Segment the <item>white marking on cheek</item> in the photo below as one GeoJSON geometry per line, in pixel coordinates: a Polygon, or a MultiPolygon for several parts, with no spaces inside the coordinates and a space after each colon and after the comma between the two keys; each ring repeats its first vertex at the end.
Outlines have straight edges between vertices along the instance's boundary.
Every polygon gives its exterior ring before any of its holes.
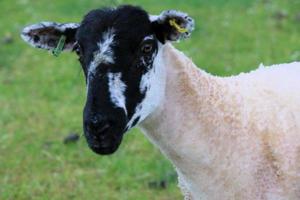
{"type": "Polygon", "coordinates": [[[110,96],[112,103],[117,107],[123,108],[127,116],[126,101],[124,94],[126,89],[126,86],[121,79],[121,73],[108,73],[108,84],[110,96]]]}
{"type": "Polygon", "coordinates": [[[146,92],[147,89],[150,88],[151,80],[151,76],[155,75],[155,74],[150,72],[152,72],[152,70],[142,76],[140,86],[140,92],[142,93],[146,92]]]}
{"type": "Polygon", "coordinates": [[[138,117],[140,118],[137,124],[142,121],[158,107],[162,100],[165,92],[165,88],[166,76],[165,67],[163,66],[162,53],[160,49],[154,61],[152,69],[142,76],[140,84],[140,92],[142,93],[146,92],[145,97],[140,104],[138,104],[135,110],[134,114],[127,125],[127,129],[131,128],[134,122],[138,117]]]}
{"type": "Polygon", "coordinates": [[[89,69],[89,73],[95,73],[96,69],[101,63],[108,64],[114,64],[114,53],[112,47],[115,44],[114,39],[115,35],[114,34],[114,29],[108,29],[108,31],[104,33],[103,32],[103,36],[99,43],[97,43],[99,50],[95,51],[94,54],[94,59],[91,63],[89,69]]]}

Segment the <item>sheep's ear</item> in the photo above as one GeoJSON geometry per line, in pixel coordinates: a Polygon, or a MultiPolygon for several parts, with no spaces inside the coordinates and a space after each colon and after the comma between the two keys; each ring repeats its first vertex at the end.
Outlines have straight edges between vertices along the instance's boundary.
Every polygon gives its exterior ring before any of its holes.
{"type": "Polygon", "coordinates": [[[74,23],[66,23],[62,24],[53,22],[42,22],[40,23],[31,25],[24,28],[21,34],[21,36],[23,40],[31,45],[36,48],[40,48],[48,50],[52,50],[57,47],[57,46],[62,37],[64,41],[62,45],[62,50],[72,50],[73,47],[76,40],[75,39],[75,35],[78,28],[80,24],[74,23]]]}
{"type": "Polygon", "coordinates": [[[153,28],[155,32],[158,39],[163,43],[167,41],[176,41],[190,37],[191,33],[194,29],[195,24],[193,19],[185,13],[179,11],[173,10],[166,10],[168,11],[163,11],[160,15],[156,16],[150,16],[150,20],[152,21],[153,28]]]}

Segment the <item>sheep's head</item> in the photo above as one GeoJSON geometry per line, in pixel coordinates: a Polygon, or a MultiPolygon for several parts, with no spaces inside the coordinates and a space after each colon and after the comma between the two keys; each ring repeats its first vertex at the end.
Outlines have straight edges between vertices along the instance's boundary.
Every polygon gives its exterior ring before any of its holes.
{"type": "Polygon", "coordinates": [[[22,38],[28,43],[35,47],[49,50],[53,50],[60,43],[62,50],[72,50],[77,53],[85,75],[87,86],[87,97],[83,115],[83,123],[85,136],[90,147],[95,152],[101,154],[110,154],[116,151],[120,144],[124,133],[143,120],[157,107],[163,96],[165,76],[161,52],[162,46],[169,41],[175,41],[189,37],[194,27],[194,20],[184,13],[172,10],[163,12],[158,16],[150,16],[141,8],[130,6],[121,6],[115,9],[106,8],[91,11],[86,15],[81,23],[68,23],[62,24],[51,22],[43,22],[26,27],[22,33],[22,38]]]}

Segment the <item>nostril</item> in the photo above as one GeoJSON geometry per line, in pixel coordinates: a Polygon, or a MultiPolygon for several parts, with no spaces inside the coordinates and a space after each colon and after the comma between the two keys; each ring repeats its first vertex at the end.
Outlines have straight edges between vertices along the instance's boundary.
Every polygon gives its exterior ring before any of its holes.
{"type": "Polygon", "coordinates": [[[85,121],[85,125],[90,127],[92,128],[100,126],[98,125],[101,124],[107,120],[99,115],[94,115],[92,116],[91,116],[87,118],[86,119],[85,121]]]}
{"type": "Polygon", "coordinates": [[[94,116],[92,117],[91,117],[90,121],[91,123],[96,124],[100,122],[101,120],[102,119],[98,116],[94,116]]]}
{"type": "Polygon", "coordinates": [[[101,141],[107,140],[109,136],[109,134],[107,130],[111,127],[110,126],[108,123],[106,123],[103,125],[98,127],[95,131],[95,138],[101,141]]]}
{"type": "Polygon", "coordinates": [[[98,117],[91,117],[87,120],[84,123],[85,127],[87,131],[87,132],[99,134],[101,133],[105,133],[111,126],[111,123],[107,120],[102,117],[96,116],[98,117]]]}
{"type": "Polygon", "coordinates": [[[104,126],[100,127],[99,126],[98,132],[101,132],[99,133],[104,132],[109,128],[110,128],[110,125],[111,124],[108,123],[104,124],[104,126]]]}

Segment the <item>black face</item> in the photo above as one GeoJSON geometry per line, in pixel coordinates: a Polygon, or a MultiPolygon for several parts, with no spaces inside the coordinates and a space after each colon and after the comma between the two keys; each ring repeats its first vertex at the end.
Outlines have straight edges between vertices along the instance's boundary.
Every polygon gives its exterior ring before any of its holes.
{"type": "MultiPolygon", "coordinates": [[[[158,42],[154,34],[152,24],[147,13],[139,8],[128,6],[124,6],[117,9],[104,9],[91,11],[85,17],[77,31],[76,38],[77,43],[74,48],[78,55],[86,78],[87,86],[87,98],[83,116],[83,122],[85,135],[90,148],[95,152],[101,154],[110,154],[116,151],[121,142],[123,135],[128,130],[128,123],[132,118],[136,110],[137,105],[144,99],[146,91],[140,91],[141,78],[152,68],[153,62],[158,49],[158,42]]],[[[139,119],[138,118],[129,126],[134,126],[139,119]]]]}
{"type": "Polygon", "coordinates": [[[115,9],[100,9],[91,11],[86,15],[81,23],[69,23],[43,22],[31,25],[24,28],[21,35],[24,41],[35,47],[50,50],[56,49],[63,40],[62,50],[72,50],[77,53],[85,75],[87,86],[87,98],[83,116],[83,123],[85,135],[90,148],[95,152],[101,154],[110,154],[116,151],[120,144],[124,133],[129,129],[147,117],[156,107],[160,102],[163,93],[164,71],[161,65],[162,61],[161,46],[167,41],[175,41],[189,37],[194,27],[194,21],[187,14],[173,10],[163,11],[160,15],[150,17],[143,9],[133,6],[121,6],[115,9]]]}

